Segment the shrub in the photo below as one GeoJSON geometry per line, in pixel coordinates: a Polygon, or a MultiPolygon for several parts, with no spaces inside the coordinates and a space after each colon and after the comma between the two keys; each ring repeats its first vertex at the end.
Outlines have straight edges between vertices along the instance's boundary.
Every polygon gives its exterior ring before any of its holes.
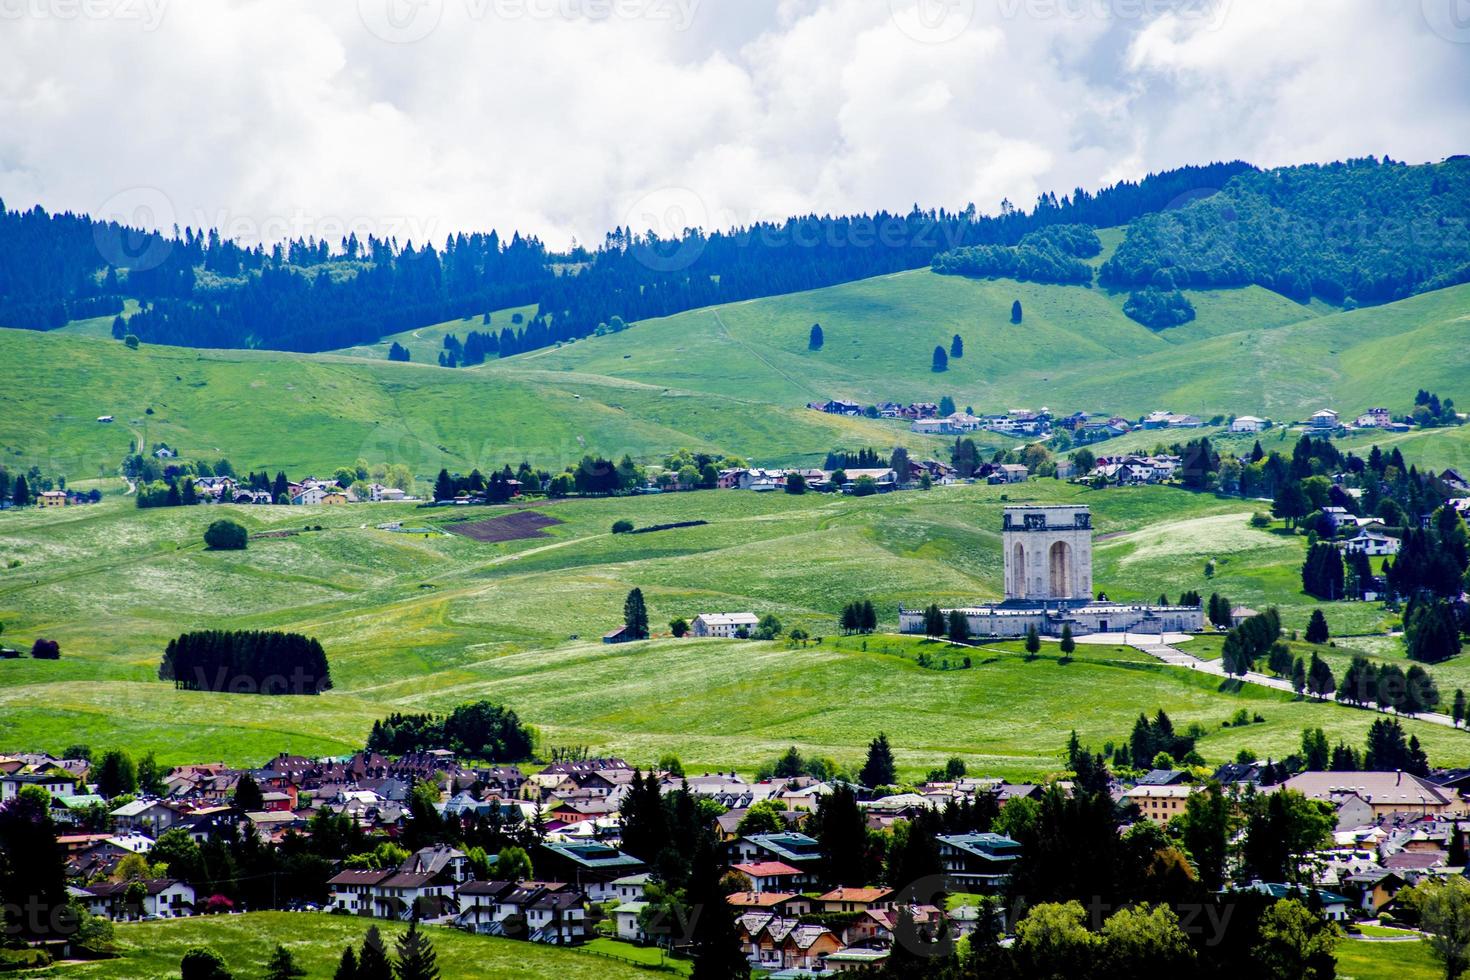
{"type": "Polygon", "coordinates": [[[1257,512],[1250,519],[1250,526],[1257,528],[1268,528],[1271,524],[1271,519],[1269,515],[1263,513],[1257,512]]]}
{"type": "Polygon", "coordinates": [[[1151,286],[1140,290],[1133,291],[1124,305],[1124,313],[1130,318],[1152,329],[1163,329],[1188,323],[1195,318],[1195,310],[1186,296],[1178,290],[1164,290],[1151,286]]]}
{"type": "Polygon", "coordinates": [[[621,519],[614,522],[611,529],[613,534],[631,533],[634,529],[634,524],[629,520],[621,519]]]}
{"type": "Polygon", "coordinates": [[[31,656],[35,659],[60,660],[60,650],[58,642],[50,639],[39,638],[32,643],[31,656]]]}
{"type": "Polygon", "coordinates": [[[245,550],[248,543],[248,533],[243,526],[231,520],[223,519],[213,522],[204,532],[204,541],[209,550],[245,550]]]}

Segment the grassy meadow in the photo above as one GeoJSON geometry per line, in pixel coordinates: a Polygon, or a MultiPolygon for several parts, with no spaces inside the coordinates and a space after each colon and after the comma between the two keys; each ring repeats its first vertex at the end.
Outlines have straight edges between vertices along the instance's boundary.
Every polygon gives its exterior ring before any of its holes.
{"type": "MultiPolygon", "coordinates": [[[[88,980],[149,980],[178,975],[179,962],[189,949],[200,945],[216,951],[236,978],[262,976],[276,944],[285,945],[309,978],[331,977],[346,945],[360,946],[369,924],[378,926],[392,955],[393,941],[407,927],[396,923],[316,913],[261,912],[257,913],[117,925],[116,930],[121,956],[108,960],[60,964],[27,975],[84,978],[88,980]]],[[[531,976],[556,977],[562,980],[626,980],[649,977],[648,971],[603,956],[514,940],[477,936],[444,927],[425,927],[435,949],[439,968],[445,978],[469,977],[510,980],[531,976]]]]}
{"type": "MultiPolygon", "coordinates": [[[[401,518],[409,526],[492,515],[496,508],[425,512],[408,505],[305,508],[134,509],[116,494],[96,506],[0,515],[0,580],[0,619],[12,644],[47,635],[62,642],[62,661],[0,660],[0,745],[58,750],[75,741],[156,751],[161,760],[258,762],[280,750],[341,754],[359,746],[373,720],[394,710],[441,710],[483,696],[511,705],[539,730],[544,745],[583,744],[645,762],[673,750],[692,766],[754,768],[791,744],[854,765],[876,730],[889,732],[903,770],[916,775],[956,754],[983,771],[1019,776],[1055,769],[1060,742],[1071,727],[1096,744],[1125,737],[1137,713],[1163,707],[1181,724],[1198,722],[1210,730],[1200,751],[1221,762],[1245,746],[1263,756],[1289,753],[1309,723],[1357,744],[1372,717],[1346,708],[1298,702],[1271,690],[1221,688],[1218,680],[1163,667],[1131,649],[1087,649],[1067,664],[1052,655],[1028,660],[1014,643],[972,651],[969,670],[947,646],[904,637],[833,638],[838,611],[852,599],[873,599],[884,630],[896,629],[898,604],[969,603],[1001,595],[1000,510],[1010,500],[1087,502],[1095,512],[1095,584],[1116,599],[1152,599],[1190,589],[1218,589],[1240,604],[1281,606],[1287,626],[1302,627],[1315,604],[1298,590],[1304,539],[1247,526],[1251,503],[1157,487],[1099,491],[1042,479],[1022,487],[964,486],[864,498],[709,491],[537,505],[561,521],[540,538],[488,544],[451,534],[415,535],[379,530],[374,525],[401,518]],[[154,678],[162,647],[179,632],[204,627],[292,629],[318,637],[329,652],[336,688],[319,698],[265,698],[178,691],[154,678]],[[634,585],[644,590],[656,632],[676,616],[736,609],[770,612],[824,640],[808,646],[660,638],[609,648],[598,637],[621,621],[622,599],[634,585]],[[253,541],[245,553],[207,553],[199,540],[203,527],[226,511],[258,533],[321,525],[323,530],[253,541]],[[643,526],[698,518],[706,526],[615,537],[608,529],[621,517],[643,526]],[[1266,721],[1241,729],[1220,726],[1243,705],[1266,721]],[[919,665],[919,652],[951,662],[949,671],[919,665]]],[[[1375,605],[1338,603],[1327,614],[1338,633],[1378,630],[1384,614],[1375,605]]],[[[1434,759],[1470,761],[1465,734],[1414,724],[1434,759]]]]}

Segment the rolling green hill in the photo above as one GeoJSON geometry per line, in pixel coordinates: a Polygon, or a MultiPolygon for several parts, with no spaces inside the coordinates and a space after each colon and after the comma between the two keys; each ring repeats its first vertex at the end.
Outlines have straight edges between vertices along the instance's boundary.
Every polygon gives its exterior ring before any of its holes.
{"type": "MultiPolygon", "coordinates": [[[[11,644],[46,635],[61,641],[62,661],[0,660],[0,745],[58,750],[77,741],[155,751],[166,763],[219,758],[256,763],[280,750],[337,754],[359,747],[373,720],[395,710],[439,710],[484,696],[510,704],[540,730],[543,745],[582,744],[645,761],[672,750],[692,766],[754,768],[791,744],[855,765],[875,730],[889,731],[903,771],[917,774],[955,754],[979,771],[1018,776],[1055,769],[1060,734],[1074,727],[1095,744],[1124,737],[1140,709],[1166,708],[1180,725],[1199,721],[1210,733],[1199,746],[1208,760],[1225,761],[1243,747],[1278,757],[1293,750],[1308,723],[1358,744],[1373,716],[1334,705],[1303,703],[1266,689],[1222,690],[1218,680],[1151,663],[1135,651],[1082,647],[1072,664],[1024,658],[1017,643],[973,652],[971,669],[933,670],[918,665],[920,651],[960,666],[959,654],[906,637],[831,639],[843,603],[871,598],[886,629],[895,628],[898,604],[971,602],[1001,593],[999,515],[1006,498],[1087,502],[1097,520],[1096,583],[1119,600],[1215,589],[1246,605],[1280,604],[1287,626],[1301,629],[1315,603],[1298,591],[1304,540],[1247,527],[1251,504],[1161,488],[1098,492],[1042,479],[1023,488],[968,486],[865,498],[707,491],[654,497],[566,501],[541,507],[562,521],[541,538],[487,545],[456,535],[393,534],[374,525],[399,518],[415,525],[469,515],[418,511],[410,506],[227,509],[256,532],[321,524],[324,530],[254,541],[244,554],[204,552],[199,534],[220,508],[136,510],[116,495],[93,507],[0,514],[0,616],[11,644]],[[178,691],[155,677],[168,638],[201,627],[290,629],[319,637],[331,658],[335,689],[317,699],[265,698],[178,691]],[[620,620],[623,597],[635,585],[645,590],[654,627],[704,611],[751,609],[828,639],[810,646],[668,639],[609,648],[595,639],[620,620]],[[707,526],[637,535],[609,534],[620,517],[640,526],[700,518],[707,526]],[[1220,726],[1242,706],[1266,720],[1242,729],[1220,726]]],[[[1383,629],[1385,613],[1374,604],[1336,603],[1326,611],[1342,650],[1353,645],[1343,634],[1383,629]]],[[[1412,723],[1434,758],[1450,764],[1470,761],[1470,736],[1412,723]]]]}

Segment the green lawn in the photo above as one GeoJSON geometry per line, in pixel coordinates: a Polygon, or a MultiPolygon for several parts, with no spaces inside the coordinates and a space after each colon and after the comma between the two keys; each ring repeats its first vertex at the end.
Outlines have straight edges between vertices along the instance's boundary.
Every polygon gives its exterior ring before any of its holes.
{"type": "MultiPolygon", "coordinates": [[[[463,516],[399,505],[314,508],[229,508],[252,532],[321,524],[324,530],[253,542],[245,553],[206,553],[199,537],[218,508],[135,510],[117,495],[94,507],[0,514],[0,566],[0,614],[13,644],[44,634],[62,642],[62,661],[0,660],[0,746],[57,750],[77,741],[155,751],[166,763],[215,759],[255,764],[279,751],[340,754],[359,746],[373,720],[394,710],[441,710],[480,696],[508,703],[539,729],[543,745],[584,744],[646,763],[671,750],[693,767],[756,767],[792,744],[855,766],[876,731],[888,731],[904,772],[918,776],[956,754],[978,771],[1022,777],[1057,769],[1060,745],[1072,727],[1096,746],[1126,738],[1137,713],[1163,707],[1181,725],[1196,721],[1210,731],[1199,748],[1210,761],[1230,760],[1242,747],[1275,758],[1295,749],[1307,724],[1359,745],[1372,716],[1342,707],[1303,703],[1261,688],[1222,689],[1218,679],[1163,667],[1135,649],[1082,645],[1066,664],[1052,643],[1032,660],[1015,641],[966,651],[912,637],[834,638],[837,613],[855,597],[874,601],[884,630],[895,629],[898,605],[971,603],[1001,594],[1000,513],[1007,500],[1086,501],[1098,528],[1095,582],[1116,599],[1217,588],[1250,605],[1278,602],[1288,626],[1301,628],[1314,605],[1294,584],[1304,540],[1248,528],[1249,504],[1166,488],[1097,491],[1040,479],[1022,487],[965,486],[865,498],[710,491],[540,505],[563,521],[542,538],[488,545],[453,535],[409,536],[374,529],[393,517],[415,524],[463,516]],[[319,637],[329,652],[336,689],[308,700],[180,692],[156,680],[157,660],[170,637],[199,626],[291,629],[319,637]],[[738,608],[770,613],[825,640],[809,646],[669,639],[609,648],[596,640],[621,618],[622,600],[633,585],[644,589],[656,632],[675,617],[738,608]],[[621,517],[642,525],[700,518],[707,526],[639,535],[611,535],[608,528],[621,517]],[[1219,727],[1243,705],[1267,721],[1241,729],[1219,727]],[[1207,581],[1203,564],[1213,555],[1221,572],[1207,581]]],[[[1470,761],[1466,734],[1414,724],[1435,761],[1470,761]]],[[[1334,625],[1372,611],[1364,604],[1337,604],[1327,612],[1334,625]]]]}
{"type": "Polygon", "coordinates": [[[1444,975],[1443,967],[1436,961],[1425,943],[1373,942],[1345,939],[1337,945],[1338,980],[1440,980],[1444,975]]]}
{"type": "MultiPolygon", "coordinates": [[[[377,924],[389,946],[404,927],[393,923],[317,913],[263,913],[120,925],[115,929],[124,955],[112,960],[57,965],[30,975],[87,978],[91,980],[153,980],[178,974],[179,961],[187,950],[198,945],[212,948],[240,980],[261,976],[277,943],[285,945],[311,978],[331,977],[346,945],[360,946],[368,925],[377,924]]],[[[428,927],[441,972],[446,979],[471,977],[509,980],[532,977],[553,980],[589,980],[647,978],[650,972],[601,956],[518,941],[476,936],[443,927],[428,927]]]]}

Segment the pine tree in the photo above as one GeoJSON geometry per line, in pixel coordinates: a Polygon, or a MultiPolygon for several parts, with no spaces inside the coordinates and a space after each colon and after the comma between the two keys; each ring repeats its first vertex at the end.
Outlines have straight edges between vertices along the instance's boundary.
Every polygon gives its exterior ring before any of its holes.
{"type": "Polygon", "coordinates": [[[376,926],[368,926],[368,933],[363,938],[362,950],[357,955],[357,980],[392,980],[392,966],[388,960],[388,949],[382,941],[382,935],[376,926]]]}
{"type": "Polygon", "coordinates": [[[1457,689],[1455,693],[1453,701],[1452,714],[1455,725],[1458,727],[1462,724],[1466,717],[1466,696],[1463,689],[1457,689]]]}
{"type": "Polygon", "coordinates": [[[814,323],[811,328],[809,339],[809,350],[814,351],[819,351],[823,348],[824,342],[824,336],[823,331],[820,325],[814,323]]]}
{"type": "Polygon", "coordinates": [[[440,976],[436,961],[436,954],[430,939],[419,930],[417,918],[410,920],[409,929],[400,936],[395,945],[397,957],[393,966],[394,980],[437,980],[440,976]]]}
{"type": "Polygon", "coordinates": [[[1027,632],[1025,642],[1025,648],[1028,653],[1035,654],[1039,652],[1041,644],[1039,636],[1035,627],[1029,626],[1027,632]]]}
{"type": "Polygon", "coordinates": [[[876,631],[877,627],[877,618],[875,608],[870,600],[864,600],[861,607],[861,628],[863,633],[872,633],[876,631]]]}
{"type": "Polygon", "coordinates": [[[1011,313],[1011,324],[1021,324],[1023,316],[1022,305],[1018,299],[1013,302],[1011,313]]]}
{"type": "Polygon", "coordinates": [[[25,475],[17,475],[14,484],[14,488],[12,498],[13,503],[19,507],[27,506],[30,502],[30,493],[27,481],[25,475]]]}
{"type": "Polygon", "coordinates": [[[740,944],[734,909],[730,906],[720,885],[723,866],[708,832],[702,832],[693,856],[688,893],[689,905],[698,912],[691,924],[691,980],[749,980],[750,965],[740,944]]]}
{"type": "Polygon", "coordinates": [[[634,639],[646,639],[649,634],[649,619],[643,595],[640,589],[635,587],[627,595],[624,607],[624,622],[625,626],[634,639]]]}
{"type": "Polygon", "coordinates": [[[1071,629],[1070,624],[1064,624],[1060,641],[1060,649],[1063,654],[1069,656],[1075,651],[1076,645],[1071,629]]]}
{"type": "Polygon", "coordinates": [[[1306,669],[1303,660],[1298,657],[1292,667],[1291,678],[1292,686],[1295,693],[1300,696],[1304,693],[1307,683],[1306,669]]]}
{"type": "Polygon", "coordinates": [[[933,352],[931,364],[931,370],[936,373],[947,372],[948,364],[948,356],[942,346],[936,346],[933,352]]]}
{"type": "Polygon", "coordinates": [[[954,359],[959,359],[963,358],[964,345],[960,335],[954,334],[950,347],[949,356],[954,359]]]}
{"type": "Polygon", "coordinates": [[[925,609],[925,632],[927,636],[935,637],[944,635],[946,628],[946,621],[943,613],[937,604],[932,604],[925,609]]]}
{"type": "Polygon", "coordinates": [[[878,736],[870,742],[866,761],[857,779],[865,786],[874,787],[891,785],[896,782],[896,768],[891,749],[885,733],[880,732],[878,736]]]}
{"type": "Polygon", "coordinates": [[[333,980],[358,980],[358,965],[357,958],[352,947],[348,946],[344,950],[333,980]]]}
{"type": "Polygon", "coordinates": [[[456,489],[455,482],[446,469],[441,469],[436,479],[434,491],[434,499],[439,502],[453,500],[456,495],[456,489]]]}
{"type": "Polygon", "coordinates": [[[962,610],[955,609],[950,611],[948,619],[948,637],[952,642],[962,643],[969,640],[969,625],[968,618],[962,610]]]}
{"type": "Polygon", "coordinates": [[[1314,610],[1310,618],[1305,634],[1306,641],[1315,644],[1321,644],[1327,642],[1329,635],[1329,629],[1323,611],[1319,608],[1314,610]]]}
{"type": "Polygon", "coordinates": [[[296,963],[290,952],[282,945],[278,944],[268,962],[265,980],[294,980],[307,975],[305,970],[301,969],[296,963]]]}

